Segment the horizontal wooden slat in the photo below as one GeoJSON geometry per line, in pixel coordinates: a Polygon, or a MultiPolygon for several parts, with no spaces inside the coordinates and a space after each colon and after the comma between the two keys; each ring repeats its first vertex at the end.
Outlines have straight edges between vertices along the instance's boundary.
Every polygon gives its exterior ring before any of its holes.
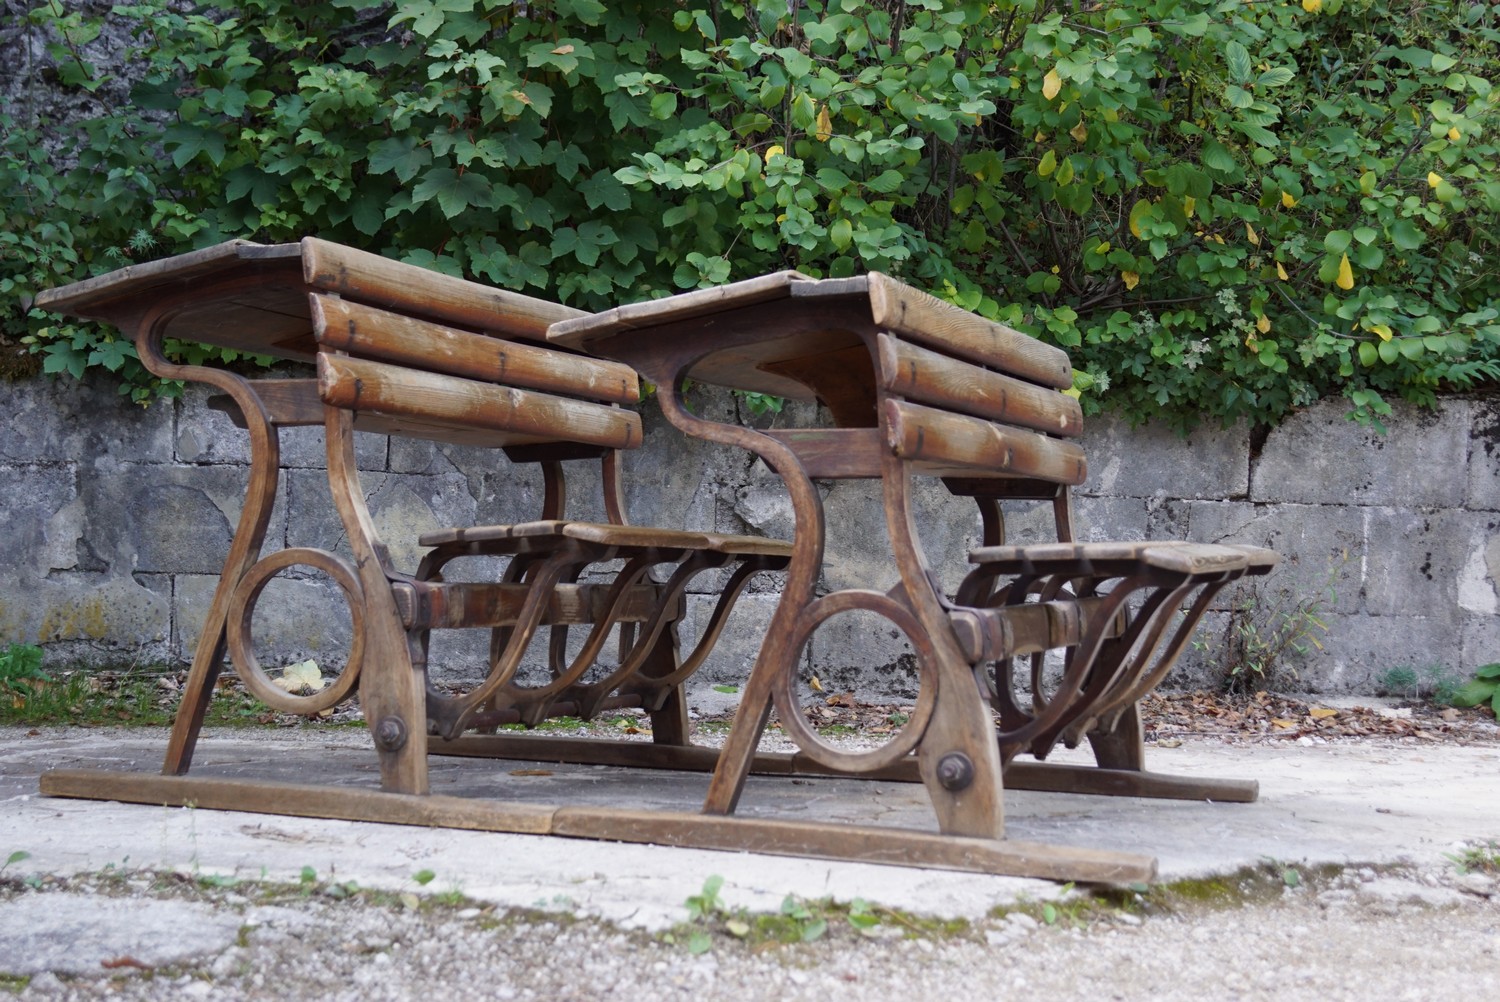
{"type": "Polygon", "coordinates": [[[908,339],[920,342],[1041,384],[1066,389],[1072,387],[1072,370],[1067,354],[1063,351],[1001,324],[985,319],[879,273],[871,273],[868,277],[872,317],[876,326],[899,334],[908,339]]]}
{"type": "Polygon", "coordinates": [[[948,477],[961,470],[1036,477],[1076,486],[1086,480],[1087,468],[1082,448],[1074,443],[1048,437],[1035,432],[998,425],[982,419],[955,414],[897,400],[887,400],[884,405],[887,443],[896,455],[913,463],[927,464],[948,477]]]}
{"type": "Polygon", "coordinates": [[[978,548],[969,554],[974,564],[999,567],[1003,573],[1034,573],[1123,574],[1149,569],[1187,576],[1234,574],[1249,572],[1265,573],[1275,566],[1279,558],[1274,552],[1263,548],[1238,544],[1211,544],[1175,541],[1147,541],[1143,542],[1053,543],[978,548]]]}
{"type": "Polygon", "coordinates": [[[497,289],[314,238],[302,240],[304,279],[309,286],[348,298],[466,328],[544,342],[548,324],[588,316],[581,311],[506,290],[497,289]]]}
{"type": "Polygon", "coordinates": [[[571,354],[550,347],[514,342],[453,328],[326,295],[313,294],[309,297],[315,334],[323,347],[435,372],[612,403],[632,403],[640,400],[639,379],[628,366],[571,354]]]}
{"type": "Polygon", "coordinates": [[[835,428],[831,429],[770,429],[761,433],[789,447],[796,455],[807,475],[814,478],[835,479],[871,478],[881,476],[881,459],[885,450],[879,428],[835,428]]]}
{"type": "MultiPolygon", "coordinates": [[[[286,427],[320,425],[324,422],[324,406],[318,394],[317,380],[310,378],[297,379],[258,379],[249,383],[249,387],[259,398],[273,425],[286,427]]],[[[240,428],[247,427],[240,409],[233,398],[225,394],[215,394],[206,399],[209,409],[225,413],[240,428]]]]}
{"type": "Polygon", "coordinates": [[[325,403],[360,413],[371,412],[410,419],[412,431],[399,433],[419,435],[424,423],[510,432],[543,440],[562,440],[618,448],[636,448],[642,441],[641,420],[634,412],[528,390],[522,390],[324,353],[318,359],[320,396],[325,403]]]}
{"type": "MultiPolygon", "coordinates": [[[[411,629],[486,628],[514,625],[532,587],[527,584],[445,582],[396,582],[391,588],[404,628],[411,629]]],[[[609,587],[602,585],[559,584],[551,591],[541,625],[594,623],[603,619],[609,611],[609,587]]],[[[641,622],[650,617],[661,599],[661,588],[651,585],[639,585],[630,589],[616,617],[617,622],[641,622]]],[[[668,618],[681,618],[681,604],[679,599],[668,618]]]]}
{"type": "Polygon", "coordinates": [[[419,537],[420,545],[432,547],[468,544],[475,547],[475,552],[502,554],[521,550],[523,541],[533,548],[536,543],[558,542],[570,539],[623,550],[661,550],[706,551],[740,556],[791,557],[792,545],[784,541],[766,537],[619,525],[608,523],[554,520],[450,529],[427,533],[419,537]]]}
{"type": "Polygon", "coordinates": [[[1038,430],[1055,436],[1076,437],[1082,433],[1082,411],[1076,400],[1060,392],[1015,378],[899,340],[888,334],[879,334],[877,342],[881,386],[889,392],[914,401],[1038,430]]]}

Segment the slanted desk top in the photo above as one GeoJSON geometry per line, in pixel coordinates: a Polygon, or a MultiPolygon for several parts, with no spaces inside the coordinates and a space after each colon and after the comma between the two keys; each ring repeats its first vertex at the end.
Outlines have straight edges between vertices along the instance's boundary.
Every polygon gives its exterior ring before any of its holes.
{"type": "Polygon", "coordinates": [[[128,266],[110,274],[41,293],[36,301],[39,308],[102,321],[134,333],[148,314],[164,310],[164,322],[157,327],[159,336],[289,360],[313,362],[318,350],[312,331],[308,292],[323,291],[464,329],[541,342],[549,324],[586,316],[581,311],[528,296],[405,265],[375,255],[312,237],[293,244],[263,245],[238,239],[164,260],[128,266]]]}

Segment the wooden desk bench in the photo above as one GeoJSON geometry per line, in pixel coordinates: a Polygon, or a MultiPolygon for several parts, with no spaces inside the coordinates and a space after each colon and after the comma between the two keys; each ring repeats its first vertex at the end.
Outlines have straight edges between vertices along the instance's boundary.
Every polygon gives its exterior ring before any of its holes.
{"type": "MultiPolygon", "coordinates": [[[[194,659],[163,770],[174,777],[187,773],[210,696],[227,652],[246,688],[274,709],[305,715],[327,710],[357,693],[380,758],[383,790],[426,794],[428,750],[468,730],[630,706],[648,709],[657,742],[686,744],[688,724],[680,687],[711,651],[737,598],[754,573],[784,568],[792,547],[780,540],[628,526],[618,474],[617,452],[642,444],[642,421],[624,406],[640,400],[638,376],[626,365],[590,359],[545,343],[545,327],[578,311],[434,273],[323,241],[309,238],[296,245],[263,246],[237,241],[44,293],[43,308],[107,321],[133,332],[142,363],[161,378],[203,382],[225,394],[214,402],[250,435],[252,458],[246,501],[194,659]],[[500,449],[514,462],[540,462],[546,491],[538,521],[512,525],[462,527],[421,536],[427,554],[414,574],[394,566],[366,503],[354,452],[354,431],[500,449]],[[256,656],[252,626],[256,603],[273,577],[295,567],[315,569],[336,581],[350,606],[354,641],[343,671],[321,691],[301,695],[280,687],[256,656]],[[279,474],[280,429],[318,425],[325,429],[330,500],[340,516],[353,558],[300,546],[261,555],[279,474]],[[457,694],[429,683],[426,658],[432,629],[491,630],[490,660],[481,682],[457,694]],[[167,337],[315,364],[315,377],[250,379],[220,369],[172,363],[161,351],[167,337]],[[707,630],[685,658],[677,647],[684,592],[699,574],[721,568],[730,572],[707,630]],[[601,459],[606,523],[567,520],[564,460],[601,459]],[[498,582],[445,581],[443,569],[474,556],[509,558],[498,582]],[[545,629],[550,682],[528,686],[516,680],[523,656],[545,629]],[[611,637],[619,641],[619,663],[586,681],[611,637]],[[568,627],[588,628],[581,649],[568,657],[568,627]],[[607,583],[577,583],[591,571],[607,583]]],[[[184,786],[179,792],[199,802],[216,791],[184,786]]],[[[106,777],[94,791],[120,796],[120,783],[106,777]]],[[[263,807],[278,796],[268,785],[256,799],[263,807]]]]}
{"type": "MultiPolygon", "coordinates": [[[[706,798],[705,814],[733,814],[750,772],[771,767],[920,780],[925,784],[942,833],[1001,840],[1003,782],[1039,788],[1231,800],[1254,799],[1254,783],[1163,776],[1146,772],[1137,701],[1165,677],[1219,588],[1242,575],[1267,573],[1278,558],[1264,549],[1232,545],[1075,542],[1071,491],[1086,478],[1081,411],[1068,395],[1073,375],[1066,353],[880,275],[817,281],[789,272],[555,323],[550,341],[630,364],[655,383],[665,416],[685,434],[754,453],[783,479],[795,510],[795,548],[778,605],[706,798]],[[796,667],[813,633],[833,617],[857,611],[882,617],[906,636],[918,661],[921,690],[911,719],[880,749],[855,753],[832,746],[809,727],[801,710],[796,667]],[[817,589],[826,546],[824,503],[814,480],[857,478],[881,482],[894,583],[886,592],[852,588],[821,595],[817,589]],[[955,595],[944,594],[920,545],[910,485],[916,476],[934,477],[979,503],[982,545],[971,554],[972,568],[955,595]],[[689,380],[817,402],[827,426],[760,431],[706,421],[683,406],[682,387],[689,380]],[[1006,547],[1000,501],[1041,498],[1053,502],[1058,544],[1006,547]],[[1074,745],[1087,737],[1100,767],[1022,767],[1013,760],[1022,750],[1044,759],[1058,740],[1074,745]],[[755,747],[772,710],[799,750],[790,767],[767,762],[755,747]],[[1047,652],[1062,653],[1057,671],[1048,667],[1047,652]]],[[[1039,866],[1036,848],[1013,847],[1016,866],[1039,866]]]]}

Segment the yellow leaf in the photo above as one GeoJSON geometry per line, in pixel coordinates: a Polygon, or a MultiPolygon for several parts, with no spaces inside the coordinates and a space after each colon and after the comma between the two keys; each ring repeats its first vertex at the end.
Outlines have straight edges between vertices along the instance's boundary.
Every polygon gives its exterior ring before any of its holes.
{"type": "Polygon", "coordinates": [[[1393,331],[1388,325],[1382,324],[1375,324],[1369,328],[1378,335],[1382,340],[1387,341],[1391,340],[1393,336],[1393,331]]]}
{"type": "Polygon", "coordinates": [[[1075,399],[1081,399],[1081,391],[1076,388],[1070,388],[1062,391],[1062,393],[1075,399]]]}
{"type": "Polygon", "coordinates": [[[1354,286],[1354,278],[1351,265],[1348,258],[1347,254],[1342,255],[1336,280],[1336,285],[1343,290],[1351,290],[1354,286]]]}
{"type": "Polygon", "coordinates": [[[1316,14],[1320,12],[1323,5],[1322,0],[1302,0],[1302,6],[1305,12],[1316,14]]]}
{"type": "Polygon", "coordinates": [[[1449,140],[1457,142],[1460,139],[1462,134],[1457,127],[1451,127],[1448,131],[1447,135],[1449,140]]]}
{"type": "Polygon", "coordinates": [[[765,159],[768,163],[773,157],[785,155],[784,148],[780,145],[772,145],[766,150],[765,159]]]}
{"type": "Polygon", "coordinates": [[[1296,727],[1296,721],[1278,718],[1274,718],[1271,722],[1274,727],[1281,729],[1289,729],[1296,727]]]}
{"type": "Polygon", "coordinates": [[[1057,168],[1055,151],[1049,150],[1042,157],[1039,162],[1037,170],[1038,175],[1044,178],[1051,176],[1057,168]]]}
{"type": "Polygon", "coordinates": [[[1325,719],[1337,715],[1339,711],[1334,708],[1318,707],[1310,709],[1309,715],[1317,719],[1325,719]]]}
{"type": "Polygon", "coordinates": [[[1252,332],[1247,337],[1244,343],[1247,349],[1253,353],[1258,353],[1259,346],[1256,334],[1252,332]]]}
{"type": "Polygon", "coordinates": [[[1133,205],[1129,218],[1129,230],[1135,237],[1142,238],[1143,234],[1140,221],[1151,212],[1152,204],[1142,198],[1133,205]]]}
{"type": "Polygon", "coordinates": [[[1257,320],[1256,325],[1257,330],[1263,334],[1268,333],[1271,328],[1271,323],[1267,315],[1261,314],[1257,320]]]}
{"type": "Polygon", "coordinates": [[[1297,203],[1295,199],[1287,192],[1283,191],[1281,197],[1281,201],[1284,207],[1288,209],[1293,208],[1297,203]]]}
{"type": "Polygon", "coordinates": [[[1289,281],[1289,276],[1281,262],[1277,262],[1276,266],[1278,278],[1283,281],[1289,281]]]}
{"type": "Polygon", "coordinates": [[[1140,278],[1138,273],[1131,271],[1121,271],[1121,277],[1128,291],[1132,290],[1139,284],[1140,278]]]}
{"type": "Polygon", "coordinates": [[[575,51],[575,47],[571,44],[563,44],[551,50],[551,54],[565,55],[573,53],[575,51]]]}
{"type": "Polygon", "coordinates": [[[1044,77],[1042,91],[1045,98],[1049,101],[1057,97],[1061,89],[1062,82],[1060,77],[1055,69],[1051,69],[1044,77]]]}
{"type": "Polygon", "coordinates": [[[1210,237],[1213,241],[1220,245],[1225,245],[1225,240],[1223,236],[1219,234],[1214,234],[1210,237]]]}
{"type": "Polygon", "coordinates": [[[1185,215],[1190,218],[1195,214],[1196,200],[1193,196],[1185,196],[1183,200],[1183,207],[1185,215]]]}
{"type": "Polygon", "coordinates": [[[1068,132],[1077,142],[1082,143],[1087,139],[1088,133],[1088,129],[1084,123],[1081,121],[1068,132]]]}
{"type": "Polygon", "coordinates": [[[819,112],[816,121],[816,130],[813,134],[814,139],[825,142],[832,136],[832,128],[831,117],[826,103],[819,112]]]}
{"type": "Polygon", "coordinates": [[[819,679],[815,675],[810,677],[810,687],[816,691],[821,692],[825,691],[823,686],[819,679]]]}
{"type": "Polygon", "coordinates": [[[1443,178],[1435,172],[1430,172],[1427,176],[1427,180],[1429,187],[1435,189],[1443,182],[1443,178]]]}
{"type": "Polygon", "coordinates": [[[1050,270],[1053,275],[1060,274],[1060,265],[1053,265],[1050,270]]]}
{"type": "Polygon", "coordinates": [[[1107,254],[1111,248],[1109,241],[1104,241],[1094,247],[1092,252],[1100,255],[1107,254]]]}
{"type": "Polygon", "coordinates": [[[1252,225],[1247,222],[1245,226],[1247,238],[1251,244],[1258,247],[1261,242],[1260,237],[1252,225]]]}
{"type": "Polygon", "coordinates": [[[1042,130],[1038,130],[1034,137],[1034,141],[1038,144],[1044,143],[1046,139],[1046,135],[1042,130]]]}

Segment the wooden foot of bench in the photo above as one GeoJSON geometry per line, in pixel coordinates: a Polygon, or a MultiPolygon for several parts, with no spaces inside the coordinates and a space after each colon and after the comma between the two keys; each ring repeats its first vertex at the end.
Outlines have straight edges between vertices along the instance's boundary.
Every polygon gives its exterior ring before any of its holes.
{"type": "MultiPolygon", "coordinates": [[[[718,762],[718,749],[689,745],[670,745],[595,739],[503,734],[465,736],[453,741],[434,741],[429,747],[429,754],[453,756],[711,772],[718,762]]],[[[1014,761],[1004,771],[1006,788],[1035,791],[1250,804],[1258,799],[1258,782],[1249,780],[1202,778],[1135,770],[1079,765],[1014,761]]],[[[916,759],[904,759],[884,769],[852,775],[834,774],[804,754],[758,753],[752,761],[752,775],[829,776],[896,782],[920,782],[916,759]]]]}
{"type": "Polygon", "coordinates": [[[415,795],[326,786],[95,770],[54,770],[40,777],[43,795],[169,806],[525,834],[534,834],[933,868],[1087,883],[1121,884],[1154,880],[1156,861],[1144,855],[1019,841],[978,839],[860,826],[681,813],[475,800],[441,795],[415,795]]]}

